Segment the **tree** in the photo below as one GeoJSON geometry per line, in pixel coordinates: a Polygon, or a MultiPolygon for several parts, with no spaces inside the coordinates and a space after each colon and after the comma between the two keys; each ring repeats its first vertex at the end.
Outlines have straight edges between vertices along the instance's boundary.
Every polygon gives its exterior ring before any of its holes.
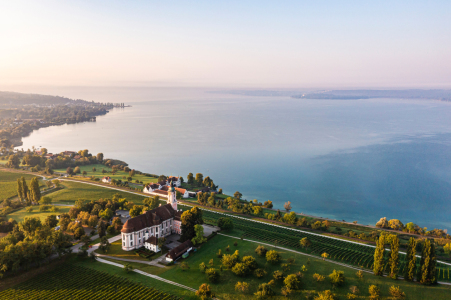
{"type": "Polygon", "coordinates": [[[46,184],[48,189],[50,189],[52,185],[52,182],[50,180],[46,180],[45,183],[46,184]]]}
{"type": "Polygon", "coordinates": [[[24,232],[26,236],[33,236],[36,231],[40,228],[42,227],[42,225],[40,219],[36,217],[25,217],[24,221],[20,222],[19,225],[20,230],[24,232]]]}
{"type": "Polygon", "coordinates": [[[102,236],[100,240],[100,244],[99,249],[104,253],[105,253],[109,250],[110,246],[110,244],[107,237],[106,236],[102,236]]]}
{"type": "Polygon", "coordinates": [[[99,237],[103,238],[106,234],[106,224],[104,220],[100,219],[97,225],[97,230],[99,237]]]}
{"type": "Polygon", "coordinates": [[[245,264],[241,263],[236,263],[232,268],[232,272],[236,274],[234,275],[241,276],[245,276],[249,271],[245,264]]]}
{"type": "Polygon", "coordinates": [[[397,219],[393,219],[389,221],[389,227],[395,230],[402,230],[404,227],[403,223],[397,219]]]}
{"type": "Polygon", "coordinates": [[[202,225],[197,224],[197,225],[194,226],[195,232],[195,237],[191,239],[191,240],[194,245],[203,243],[207,241],[207,239],[203,237],[204,233],[204,230],[202,225]]]}
{"type": "Polygon", "coordinates": [[[76,174],[80,174],[81,172],[79,166],[76,166],[74,170],[75,175],[76,174]]]}
{"type": "Polygon", "coordinates": [[[144,199],[144,205],[148,206],[150,211],[151,210],[154,209],[158,207],[160,203],[159,200],[159,196],[153,196],[155,197],[150,197],[146,199],[144,199]]]}
{"type": "Polygon", "coordinates": [[[38,203],[41,197],[41,195],[38,178],[36,177],[35,177],[31,179],[30,186],[30,191],[29,195],[30,201],[38,203]]]}
{"type": "Polygon", "coordinates": [[[325,252],[321,254],[321,256],[323,259],[323,261],[329,257],[329,254],[325,252]]]}
{"type": "Polygon", "coordinates": [[[92,169],[92,172],[96,172],[96,168],[94,166],[92,169]]]}
{"type": "Polygon", "coordinates": [[[101,218],[105,220],[105,221],[109,221],[112,217],[114,213],[113,212],[110,208],[106,208],[105,210],[101,211],[100,210],[99,217],[101,218]]]}
{"type": "Polygon", "coordinates": [[[180,239],[182,243],[183,242],[189,239],[190,241],[196,234],[195,229],[195,225],[199,225],[203,224],[202,212],[198,207],[194,207],[190,210],[188,210],[184,212],[181,216],[181,226],[182,234],[180,239]]]}
{"type": "Polygon", "coordinates": [[[390,242],[391,248],[389,255],[390,257],[389,261],[390,267],[389,277],[393,279],[397,279],[398,278],[399,264],[399,239],[397,235],[392,235],[390,242]]]}
{"type": "Polygon", "coordinates": [[[268,273],[263,269],[257,269],[254,271],[254,275],[258,278],[261,278],[265,276],[268,273]]]}
{"type": "Polygon", "coordinates": [[[91,241],[91,238],[89,236],[85,235],[83,235],[80,240],[81,244],[82,243],[86,248],[91,241]]]}
{"type": "Polygon", "coordinates": [[[331,282],[335,287],[343,285],[345,280],[344,272],[342,271],[338,271],[334,270],[329,276],[329,278],[331,282]]]}
{"type": "Polygon", "coordinates": [[[74,238],[76,239],[80,239],[84,234],[85,236],[85,232],[83,228],[82,227],[78,227],[74,232],[74,238]]]}
{"type": "Polygon", "coordinates": [[[264,299],[268,297],[272,296],[275,294],[270,285],[265,283],[258,285],[258,289],[257,292],[253,295],[257,296],[258,299],[264,299]]]}
{"type": "Polygon", "coordinates": [[[52,202],[50,197],[46,196],[44,196],[44,198],[43,196],[39,202],[39,204],[44,205],[50,205],[51,203],[52,202]]]}
{"type": "Polygon", "coordinates": [[[204,262],[202,262],[199,266],[200,271],[203,273],[205,273],[207,268],[204,262]]]}
{"type": "Polygon", "coordinates": [[[215,269],[214,268],[211,268],[207,269],[205,273],[206,273],[207,277],[210,282],[215,283],[219,281],[220,276],[219,272],[215,269]]]}
{"type": "Polygon", "coordinates": [[[58,220],[56,219],[56,215],[49,215],[49,217],[48,215],[44,221],[44,226],[49,226],[47,227],[52,228],[54,227],[58,224],[58,220]]]}
{"type": "Polygon", "coordinates": [[[203,182],[203,174],[201,173],[197,173],[195,179],[196,183],[198,186],[202,186],[203,182]]]}
{"type": "Polygon", "coordinates": [[[209,285],[205,283],[203,284],[202,284],[196,292],[196,296],[200,297],[202,300],[211,299],[213,296],[213,294],[209,285]]]}
{"type": "Polygon", "coordinates": [[[86,171],[82,171],[82,175],[85,176],[87,175],[87,172],[86,171]]]}
{"type": "Polygon", "coordinates": [[[280,254],[275,250],[271,250],[266,253],[266,260],[270,263],[274,263],[272,264],[279,262],[281,257],[280,258],[280,254]]]}
{"type": "Polygon", "coordinates": [[[6,165],[9,168],[19,168],[20,162],[20,157],[16,154],[12,155],[10,155],[8,161],[6,165]]]}
{"type": "Polygon", "coordinates": [[[126,273],[128,273],[134,270],[133,266],[131,264],[127,263],[125,263],[124,266],[124,268],[123,268],[126,273]]]}
{"type": "Polygon", "coordinates": [[[99,220],[99,218],[95,215],[90,215],[88,221],[87,225],[92,228],[96,226],[98,224],[99,220]]]}
{"type": "Polygon", "coordinates": [[[282,281],[284,279],[284,275],[282,271],[278,270],[277,270],[273,272],[273,278],[277,281],[282,281]]]}
{"type": "Polygon", "coordinates": [[[373,271],[375,275],[380,276],[384,275],[383,274],[384,264],[385,242],[385,237],[383,233],[382,233],[379,238],[376,242],[376,247],[374,257],[373,271]]]}
{"type": "Polygon", "coordinates": [[[395,299],[405,299],[406,295],[405,294],[400,288],[400,287],[391,286],[389,289],[389,292],[391,296],[395,299]]]}
{"type": "Polygon", "coordinates": [[[237,199],[241,199],[242,195],[240,192],[236,191],[234,194],[234,197],[237,199]]]}
{"type": "Polygon", "coordinates": [[[381,228],[388,228],[389,226],[389,224],[386,218],[387,217],[385,217],[381,218],[376,224],[376,227],[381,228]]]}
{"type": "Polygon", "coordinates": [[[55,178],[52,182],[57,188],[60,187],[60,180],[56,179],[55,178]]]}
{"type": "Polygon", "coordinates": [[[294,274],[289,274],[284,280],[284,284],[288,289],[293,290],[299,290],[301,286],[301,283],[298,276],[294,274]]]}
{"type": "Polygon", "coordinates": [[[318,292],[318,296],[314,297],[314,300],[334,300],[336,299],[335,294],[334,294],[329,290],[324,290],[326,291],[318,292]]]}
{"type": "Polygon", "coordinates": [[[374,285],[370,285],[369,288],[370,299],[373,300],[378,300],[380,296],[380,288],[378,286],[374,285]]]}
{"type": "Polygon", "coordinates": [[[263,205],[265,206],[263,207],[269,208],[273,208],[273,205],[272,201],[268,200],[266,201],[265,201],[263,205]]]}
{"type": "Polygon", "coordinates": [[[261,216],[263,212],[263,209],[259,206],[253,206],[253,211],[254,215],[259,216],[261,216]]]}
{"type": "Polygon", "coordinates": [[[129,171],[129,176],[131,177],[135,176],[135,170],[133,169],[129,171]]]}
{"type": "Polygon", "coordinates": [[[17,178],[17,188],[18,196],[21,202],[22,201],[25,199],[23,192],[25,191],[23,191],[22,180],[19,178],[17,178]]]}
{"type": "Polygon", "coordinates": [[[164,246],[166,242],[166,238],[162,237],[160,237],[157,242],[159,248],[160,248],[162,252],[163,254],[163,246],[164,246]]]}
{"type": "Polygon", "coordinates": [[[29,196],[29,190],[28,186],[24,177],[21,177],[22,182],[22,186],[23,192],[22,191],[23,197],[24,198],[22,199],[27,200],[29,196]]]}
{"type": "Polygon", "coordinates": [[[250,256],[244,256],[242,259],[242,263],[250,270],[254,270],[258,267],[257,262],[254,257],[250,256]]]}
{"type": "Polygon", "coordinates": [[[189,184],[193,184],[194,182],[194,178],[193,173],[189,173],[187,176],[187,183],[189,184]]]}
{"type": "Polygon", "coordinates": [[[220,227],[222,231],[223,230],[228,231],[233,230],[234,227],[233,222],[231,219],[232,218],[222,217],[218,219],[218,227],[220,227]]]}
{"type": "Polygon", "coordinates": [[[292,209],[291,202],[289,201],[285,203],[284,206],[285,210],[288,212],[292,209]]]}
{"type": "Polygon", "coordinates": [[[307,248],[311,246],[311,244],[310,240],[306,237],[302,238],[300,241],[300,245],[305,248],[307,248]]]}
{"type": "Polygon", "coordinates": [[[132,209],[129,211],[130,217],[134,218],[135,217],[136,217],[142,213],[144,207],[140,205],[134,205],[132,209]]]}
{"type": "Polygon", "coordinates": [[[260,256],[266,256],[267,250],[264,246],[260,245],[256,248],[255,252],[260,256]]]}
{"type": "Polygon", "coordinates": [[[247,293],[249,290],[249,284],[245,282],[237,282],[235,286],[235,290],[242,293],[247,293]]]}
{"type": "Polygon", "coordinates": [[[314,278],[317,282],[321,282],[324,281],[325,278],[326,277],[317,273],[316,273],[314,274],[313,275],[313,280],[314,278]]]}
{"type": "Polygon", "coordinates": [[[98,153],[96,157],[96,158],[98,162],[102,162],[104,158],[104,157],[103,153],[98,153]]]}
{"type": "Polygon", "coordinates": [[[185,271],[191,268],[189,266],[186,262],[183,262],[180,264],[180,269],[181,267],[182,271],[185,271]]]}
{"type": "Polygon", "coordinates": [[[412,233],[413,230],[414,232],[416,225],[412,222],[410,222],[406,224],[406,229],[410,232],[408,233],[412,233]]]}
{"type": "Polygon", "coordinates": [[[221,264],[228,269],[232,269],[233,267],[237,262],[237,260],[235,256],[228,254],[224,254],[226,255],[223,255],[221,260],[221,264]]]}
{"type": "Polygon", "coordinates": [[[436,263],[435,246],[433,241],[426,239],[423,246],[421,258],[420,265],[417,276],[417,281],[421,283],[426,285],[433,284],[437,283],[437,274],[436,263]]]}
{"type": "Polygon", "coordinates": [[[74,173],[73,169],[70,167],[69,166],[66,170],[66,173],[69,175],[73,175],[74,173]]]}

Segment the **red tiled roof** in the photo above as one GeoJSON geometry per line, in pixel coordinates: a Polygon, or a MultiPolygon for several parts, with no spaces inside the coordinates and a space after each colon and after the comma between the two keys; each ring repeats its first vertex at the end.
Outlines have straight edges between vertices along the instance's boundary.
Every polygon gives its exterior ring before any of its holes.
{"type": "Polygon", "coordinates": [[[166,204],[133,218],[126,221],[121,231],[124,233],[128,233],[140,230],[149,227],[161,224],[164,221],[175,217],[176,211],[172,208],[171,204],[166,204]]]}
{"type": "Polygon", "coordinates": [[[166,193],[169,189],[169,187],[168,186],[164,186],[159,190],[166,191],[166,193]]]}
{"type": "Polygon", "coordinates": [[[167,191],[159,190],[155,190],[152,192],[159,194],[167,196],[168,194],[168,192],[167,191]]]}
{"type": "Polygon", "coordinates": [[[184,194],[186,191],[186,189],[184,189],[176,187],[175,189],[181,193],[184,194]]]}
{"type": "Polygon", "coordinates": [[[186,241],[173,249],[166,255],[169,256],[171,259],[175,260],[176,259],[185,253],[189,248],[193,247],[193,245],[191,241],[189,240],[186,241]]]}

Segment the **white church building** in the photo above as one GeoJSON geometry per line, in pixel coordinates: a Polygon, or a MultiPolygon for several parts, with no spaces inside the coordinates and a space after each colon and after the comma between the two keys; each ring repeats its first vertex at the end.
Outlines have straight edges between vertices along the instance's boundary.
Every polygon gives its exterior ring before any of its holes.
{"type": "Polygon", "coordinates": [[[121,231],[122,239],[122,249],[128,251],[139,248],[143,246],[152,251],[157,252],[160,250],[157,244],[158,238],[168,236],[174,233],[177,234],[181,234],[181,221],[180,219],[182,211],[177,210],[177,206],[176,191],[172,182],[167,193],[168,195],[167,204],[146,212],[136,217],[130,219],[125,222],[121,231]]]}

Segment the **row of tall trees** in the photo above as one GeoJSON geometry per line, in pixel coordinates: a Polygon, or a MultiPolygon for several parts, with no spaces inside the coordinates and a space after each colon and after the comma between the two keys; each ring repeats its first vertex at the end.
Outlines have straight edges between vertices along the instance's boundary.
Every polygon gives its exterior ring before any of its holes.
{"type": "Polygon", "coordinates": [[[21,201],[26,201],[27,205],[31,205],[32,202],[38,203],[41,199],[41,194],[40,190],[39,181],[37,177],[32,178],[30,182],[30,187],[28,187],[27,183],[24,177],[22,177],[17,179],[17,188],[18,196],[21,201]]]}
{"type": "MultiPolygon", "coordinates": [[[[408,281],[413,281],[416,274],[416,279],[419,283],[427,285],[437,283],[437,272],[436,265],[437,261],[435,251],[435,246],[434,242],[428,239],[424,242],[420,262],[418,266],[416,254],[417,242],[412,236],[409,241],[408,247],[405,259],[404,279],[408,281]]],[[[384,256],[385,254],[385,246],[388,242],[390,244],[390,248],[388,264],[388,276],[393,279],[398,279],[399,265],[400,261],[399,256],[399,239],[397,235],[387,235],[382,233],[376,243],[376,247],[374,257],[373,271],[375,275],[383,276],[384,271],[386,264],[384,256]]]]}

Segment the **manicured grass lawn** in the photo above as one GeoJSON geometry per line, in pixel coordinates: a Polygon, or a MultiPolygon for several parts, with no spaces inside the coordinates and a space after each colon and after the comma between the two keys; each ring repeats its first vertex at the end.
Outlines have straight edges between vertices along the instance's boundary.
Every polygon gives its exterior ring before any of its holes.
{"type": "MultiPolygon", "coordinates": [[[[105,176],[108,176],[114,179],[124,181],[124,176],[129,178],[129,174],[128,172],[118,171],[114,176],[110,173],[112,169],[103,165],[99,164],[95,164],[93,165],[79,166],[81,172],[86,171],[87,173],[87,177],[95,176],[101,179],[105,176]],[[103,169],[108,172],[104,174],[103,174],[101,169],[103,169]],[[96,168],[96,171],[94,173],[93,168],[96,168]]],[[[145,175],[140,175],[136,174],[133,178],[132,182],[135,182],[135,180],[143,181],[143,183],[157,182],[158,178],[143,176],[145,175]]],[[[57,169],[56,172],[65,173],[67,169],[57,169]]]]}
{"type": "Polygon", "coordinates": [[[59,210],[58,212],[39,212],[39,207],[37,206],[33,206],[34,211],[30,213],[26,212],[26,208],[23,208],[6,216],[7,219],[12,218],[18,222],[19,222],[23,221],[25,217],[39,217],[41,221],[44,221],[47,216],[52,215],[58,215],[62,213],[67,213],[70,209],[72,207],[62,206],[58,206],[59,210]]]}
{"type": "MultiPolygon", "coordinates": [[[[307,269],[302,279],[303,287],[302,291],[291,298],[296,299],[302,299],[308,291],[312,292],[317,291],[332,290],[332,286],[327,277],[334,269],[344,271],[346,279],[344,286],[336,288],[335,292],[341,299],[345,299],[350,287],[355,285],[360,289],[360,296],[368,296],[368,286],[374,284],[381,288],[381,294],[384,299],[389,296],[388,290],[391,285],[399,286],[406,294],[408,299],[448,299],[451,292],[451,287],[445,286],[426,287],[415,283],[411,283],[401,280],[396,281],[385,277],[379,277],[366,273],[361,281],[356,275],[356,270],[302,255],[276,249],[282,255],[282,261],[275,265],[266,263],[265,259],[256,255],[255,249],[259,244],[226,237],[218,235],[202,246],[198,252],[192,254],[185,260],[191,268],[187,271],[182,271],[179,263],[163,272],[158,270],[159,276],[197,289],[201,284],[207,282],[206,275],[200,272],[199,265],[203,261],[206,265],[213,258],[215,268],[219,271],[220,261],[216,254],[219,249],[226,253],[225,248],[230,245],[230,254],[239,249],[240,257],[251,255],[255,257],[260,267],[264,269],[269,273],[260,280],[253,275],[245,277],[239,277],[229,270],[224,269],[221,273],[220,283],[209,283],[218,297],[222,299],[248,299],[250,295],[243,295],[236,292],[233,286],[239,281],[244,281],[250,283],[250,292],[255,293],[259,284],[268,282],[272,279],[272,275],[275,270],[281,270],[280,263],[286,263],[287,258],[291,257],[295,259],[295,263],[286,274],[292,274],[300,271],[304,264],[307,269]],[[312,277],[314,273],[326,276],[326,280],[318,284],[312,277]],[[238,247],[233,245],[234,241],[238,241],[238,247]]],[[[278,296],[273,299],[287,299],[280,294],[282,283],[277,283],[274,290],[278,296]]],[[[136,264],[136,268],[152,272],[152,269],[136,264]]]]}
{"type": "MultiPolygon", "coordinates": [[[[17,179],[22,177],[22,176],[26,179],[27,183],[28,184],[33,177],[37,177],[32,175],[12,172],[8,172],[0,170],[0,200],[6,199],[12,197],[17,196],[17,179]]],[[[40,180],[41,185],[42,185],[42,181],[40,180]]]]}
{"type": "Polygon", "coordinates": [[[103,253],[102,251],[98,250],[94,251],[97,253],[120,258],[127,259],[131,259],[145,261],[150,261],[134,253],[134,251],[126,251],[122,250],[122,240],[119,240],[111,244],[110,248],[107,253],[103,253]]]}
{"type": "Polygon", "coordinates": [[[59,203],[70,204],[74,204],[75,200],[82,199],[87,200],[112,199],[115,194],[119,194],[124,198],[137,204],[141,204],[146,197],[106,188],[100,186],[96,186],[88,184],[66,181],[62,181],[61,183],[65,188],[61,190],[55,192],[48,195],[52,200],[52,202],[59,203]]]}
{"type": "MultiPolygon", "coordinates": [[[[132,281],[140,283],[146,286],[156,288],[160,290],[182,298],[190,300],[198,299],[193,293],[184,289],[161,281],[133,272],[127,273],[121,268],[114,266],[98,262],[93,262],[90,258],[82,259],[77,257],[73,259],[76,264],[96,270],[105,272],[114,275],[126,278],[132,281]]],[[[115,261],[113,262],[123,264],[123,262],[115,261]]]]}

